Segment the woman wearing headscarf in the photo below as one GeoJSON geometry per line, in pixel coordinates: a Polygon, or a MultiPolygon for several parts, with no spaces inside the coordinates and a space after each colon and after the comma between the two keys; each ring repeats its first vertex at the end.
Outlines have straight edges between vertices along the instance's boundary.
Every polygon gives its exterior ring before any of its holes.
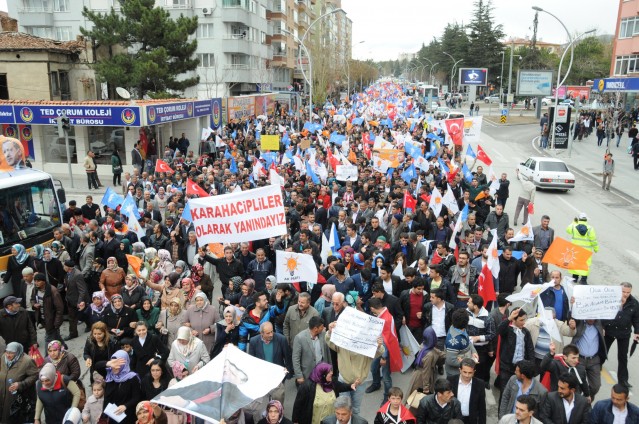
{"type": "Polygon", "coordinates": [[[138,321],[141,321],[145,322],[150,333],[159,336],[159,334],[156,328],[160,312],[160,309],[152,304],[152,300],[148,297],[143,297],[140,308],[136,310],[138,321]]]}
{"type": "Polygon", "coordinates": [[[106,364],[114,353],[118,350],[118,346],[116,340],[112,338],[105,323],[103,322],[97,322],[92,325],[90,335],[88,336],[84,346],[83,357],[85,361],[85,366],[90,369],[90,378],[92,382],[94,371],[96,371],[104,377],[106,376],[106,364]]]}
{"type": "Polygon", "coordinates": [[[188,309],[191,305],[195,304],[195,295],[199,292],[196,287],[193,283],[192,279],[188,278],[182,278],[181,283],[182,289],[184,293],[185,303],[185,309],[188,309]]]}
{"type": "Polygon", "coordinates": [[[210,361],[210,357],[207,349],[203,342],[192,334],[191,328],[184,326],[178,330],[176,339],[172,344],[167,362],[172,368],[176,362],[182,363],[191,375],[200,369],[210,361]]]}
{"type": "Polygon", "coordinates": [[[152,289],[160,292],[160,309],[165,310],[173,299],[177,297],[181,300],[181,305],[184,306],[185,302],[185,297],[184,292],[178,283],[179,274],[173,272],[164,278],[163,284],[159,284],[161,274],[154,270],[151,275],[151,279],[147,280],[146,285],[152,289]]]}
{"type": "MultiPolygon", "coordinates": [[[[118,350],[113,354],[111,358],[106,364],[107,369],[104,404],[107,405],[111,403],[117,406],[116,415],[123,414],[127,415],[119,424],[132,424],[136,422],[135,408],[140,399],[141,389],[140,377],[134,372],[130,370],[130,363],[129,354],[123,350],[118,350]]],[[[109,424],[117,424],[115,420],[109,418],[109,424]]]]}
{"type": "Polygon", "coordinates": [[[208,352],[210,351],[215,340],[216,323],[220,320],[218,309],[211,306],[206,295],[202,292],[198,292],[195,296],[194,304],[187,308],[187,314],[186,325],[191,328],[193,335],[201,339],[204,343],[208,352]]]}
{"type": "Polygon", "coordinates": [[[243,282],[241,288],[241,292],[230,295],[229,299],[225,301],[225,304],[238,306],[240,309],[245,310],[253,303],[253,298],[255,291],[255,281],[252,279],[248,279],[243,282]]]}
{"type": "Polygon", "coordinates": [[[126,255],[132,255],[132,248],[130,242],[127,238],[123,238],[120,242],[119,249],[116,250],[115,256],[119,267],[123,269],[123,270],[127,270],[129,266],[128,261],[126,255]]]}
{"type": "Polygon", "coordinates": [[[65,273],[62,263],[58,258],[56,258],[52,249],[46,248],[43,250],[41,259],[34,259],[33,264],[35,272],[40,272],[45,274],[48,283],[56,287],[63,283],[64,279],[65,273]]]}
{"type": "Polygon", "coordinates": [[[139,309],[141,305],[142,299],[146,297],[146,292],[144,288],[140,286],[138,278],[135,274],[130,274],[125,277],[125,284],[122,288],[120,293],[126,306],[134,310],[139,309]]]}
{"type": "Polygon", "coordinates": [[[209,275],[204,272],[204,268],[200,263],[195,263],[191,269],[191,278],[197,288],[204,293],[205,293],[208,299],[212,299],[213,287],[214,289],[213,283],[209,275]]]}
{"type": "Polygon", "coordinates": [[[91,325],[99,321],[103,321],[110,304],[106,297],[102,291],[95,291],[92,295],[92,301],[88,308],[86,308],[86,321],[91,325]]]}
{"type": "Polygon", "coordinates": [[[175,271],[180,275],[179,279],[189,278],[191,275],[190,269],[188,268],[187,263],[183,260],[177,260],[175,264],[175,271]]]}
{"type": "Polygon", "coordinates": [[[321,295],[315,303],[314,307],[318,312],[321,316],[323,310],[327,308],[332,308],[332,297],[336,290],[334,284],[323,284],[321,288],[321,295]]]}
{"type": "Polygon", "coordinates": [[[333,378],[333,368],[329,363],[321,362],[315,366],[308,379],[303,382],[298,389],[294,403],[292,421],[296,423],[301,423],[318,424],[326,417],[334,413],[333,403],[340,392],[344,392],[355,390],[359,382],[349,385],[333,378]]]}
{"type": "MultiPolygon", "coordinates": [[[[415,390],[428,394],[433,393],[433,388],[437,375],[437,365],[443,365],[445,357],[445,353],[436,348],[437,338],[435,331],[432,327],[426,327],[423,332],[423,340],[420,351],[418,353],[415,360],[415,370],[412,375],[409,385],[408,395],[412,394],[415,390]]],[[[417,410],[411,412],[415,413],[417,410]]]]}
{"type": "Polygon", "coordinates": [[[118,266],[118,263],[115,257],[109,257],[107,260],[107,266],[102,273],[99,282],[100,289],[104,292],[108,300],[111,301],[112,296],[119,295],[124,284],[126,276],[124,269],[118,266]]]}
{"type": "Polygon", "coordinates": [[[35,398],[34,384],[38,377],[38,369],[30,356],[24,354],[23,347],[20,343],[14,342],[10,342],[6,347],[5,351],[0,360],[0,422],[10,424],[20,424],[33,421],[35,398]],[[21,402],[17,401],[19,397],[21,402]],[[16,394],[12,394],[15,390],[16,394]]]}
{"type": "Polygon", "coordinates": [[[118,341],[125,337],[132,337],[134,333],[131,323],[135,323],[137,318],[135,312],[124,304],[121,294],[112,295],[110,307],[105,316],[104,321],[107,326],[112,337],[115,337],[118,341]]]}
{"type": "Polygon", "coordinates": [[[27,267],[33,268],[33,259],[27,252],[23,245],[19,244],[16,244],[11,247],[11,255],[8,260],[6,271],[3,277],[4,284],[11,283],[14,295],[18,296],[21,292],[22,270],[27,267]]]}
{"type": "Polygon", "coordinates": [[[80,365],[78,359],[71,353],[66,351],[60,341],[54,340],[47,345],[47,350],[48,354],[44,359],[46,363],[50,363],[54,365],[57,371],[63,375],[72,378],[70,379],[76,381],[79,379],[81,371],[80,365]]]}
{"type": "Polygon", "coordinates": [[[186,312],[183,308],[183,299],[176,297],[171,299],[167,308],[161,311],[155,327],[161,335],[167,335],[167,345],[171,346],[176,337],[178,329],[184,325],[187,319],[186,312]]]}
{"type": "Polygon", "coordinates": [[[162,278],[164,278],[174,271],[174,265],[171,260],[171,255],[169,251],[165,249],[159,249],[157,252],[158,258],[159,260],[155,269],[161,273],[162,278]]]}
{"type": "Polygon", "coordinates": [[[239,339],[239,328],[236,308],[233,306],[227,306],[223,312],[223,319],[216,323],[215,341],[210,354],[211,359],[215,358],[227,344],[232,344],[237,346],[239,339]]]}
{"type": "Polygon", "coordinates": [[[164,411],[158,404],[152,403],[146,399],[145,401],[139,402],[136,407],[136,417],[137,419],[136,424],[167,424],[167,417],[164,411]]]}
{"type": "Polygon", "coordinates": [[[80,390],[76,383],[68,377],[63,375],[55,369],[54,365],[50,363],[46,363],[40,371],[38,380],[36,383],[36,391],[37,397],[34,424],[40,424],[42,412],[44,411],[47,424],[61,424],[66,413],[69,408],[73,407],[77,408],[80,401],[80,390]]]}
{"type": "Polygon", "coordinates": [[[279,401],[275,400],[271,400],[267,405],[265,412],[263,414],[263,418],[257,424],[293,424],[293,422],[284,416],[283,407],[279,401]]]}

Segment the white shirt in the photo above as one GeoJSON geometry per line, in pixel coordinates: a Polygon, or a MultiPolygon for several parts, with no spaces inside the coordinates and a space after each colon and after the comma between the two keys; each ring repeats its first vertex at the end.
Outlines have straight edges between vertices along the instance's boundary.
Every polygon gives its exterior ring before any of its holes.
{"type": "Polygon", "coordinates": [[[446,313],[445,305],[444,303],[440,309],[433,305],[432,310],[432,326],[436,333],[437,337],[446,337],[445,321],[445,317],[446,313]]]}
{"type": "Polygon", "coordinates": [[[387,280],[389,281],[382,281],[384,289],[387,294],[392,295],[392,290],[393,288],[392,283],[392,279],[387,280]]]}
{"type": "Polygon", "coordinates": [[[562,399],[566,416],[566,421],[569,422],[570,420],[571,414],[575,406],[574,395],[573,396],[572,402],[569,403],[565,398],[562,399]]]}
{"type": "Polygon", "coordinates": [[[612,411],[614,418],[613,424],[624,424],[628,421],[626,421],[628,413],[628,409],[626,405],[626,407],[623,411],[613,405],[612,407],[612,411]]]}
{"type": "Polygon", "coordinates": [[[457,397],[461,404],[461,411],[463,416],[467,417],[470,413],[469,414],[470,405],[469,405],[472,386],[472,379],[468,384],[464,384],[461,378],[459,380],[457,397]]]}

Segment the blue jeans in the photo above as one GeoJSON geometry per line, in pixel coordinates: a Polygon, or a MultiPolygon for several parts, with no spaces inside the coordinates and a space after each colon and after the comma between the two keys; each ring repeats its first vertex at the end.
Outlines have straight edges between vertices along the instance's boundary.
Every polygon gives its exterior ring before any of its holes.
{"type": "MultiPolygon", "coordinates": [[[[340,393],[339,396],[347,396],[351,398],[352,409],[354,414],[359,415],[362,401],[365,392],[365,388],[363,384],[360,384],[355,391],[343,392],[340,393]]],[[[340,374],[338,380],[344,383],[346,383],[340,374]]]]}
{"type": "Polygon", "coordinates": [[[382,372],[381,379],[383,379],[384,387],[384,401],[387,400],[389,391],[392,386],[392,381],[390,367],[390,363],[389,359],[386,359],[386,364],[382,366],[381,363],[381,357],[374,359],[371,365],[371,371],[373,378],[372,386],[381,386],[380,375],[380,367],[382,372]]]}

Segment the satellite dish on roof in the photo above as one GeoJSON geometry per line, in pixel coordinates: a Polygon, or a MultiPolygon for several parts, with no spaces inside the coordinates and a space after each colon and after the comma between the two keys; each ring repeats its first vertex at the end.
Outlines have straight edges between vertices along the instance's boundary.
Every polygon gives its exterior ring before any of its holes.
{"type": "Polygon", "coordinates": [[[130,95],[129,91],[122,87],[116,87],[116,91],[119,96],[127,100],[131,98],[131,93],[130,95]]]}

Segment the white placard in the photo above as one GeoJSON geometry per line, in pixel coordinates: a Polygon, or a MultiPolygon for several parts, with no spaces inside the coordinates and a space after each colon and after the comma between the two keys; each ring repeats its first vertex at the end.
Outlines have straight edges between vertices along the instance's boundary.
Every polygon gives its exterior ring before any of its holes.
{"type": "Polygon", "coordinates": [[[337,324],[331,333],[331,342],[340,347],[369,357],[374,359],[378,346],[377,340],[381,335],[384,324],[384,320],[359,311],[351,307],[347,307],[340,315],[337,321],[337,324]]]}
{"type": "Polygon", "coordinates": [[[483,116],[475,116],[471,117],[464,117],[463,141],[466,143],[479,143],[480,141],[481,130],[483,121],[483,116]]]}
{"type": "Polygon", "coordinates": [[[621,307],[621,301],[622,293],[621,286],[593,285],[575,285],[573,288],[573,296],[575,301],[572,307],[572,317],[576,319],[615,319],[621,307]]]}
{"type": "Polygon", "coordinates": [[[337,180],[342,181],[358,181],[358,170],[357,166],[353,165],[336,165],[336,173],[335,175],[337,180]]]}
{"type": "Polygon", "coordinates": [[[269,185],[265,187],[222,195],[189,199],[190,209],[198,242],[202,245],[210,243],[234,243],[264,239],[271,237],[278,237],[287,232],[281,188],[279,185],[269,185]]]}

